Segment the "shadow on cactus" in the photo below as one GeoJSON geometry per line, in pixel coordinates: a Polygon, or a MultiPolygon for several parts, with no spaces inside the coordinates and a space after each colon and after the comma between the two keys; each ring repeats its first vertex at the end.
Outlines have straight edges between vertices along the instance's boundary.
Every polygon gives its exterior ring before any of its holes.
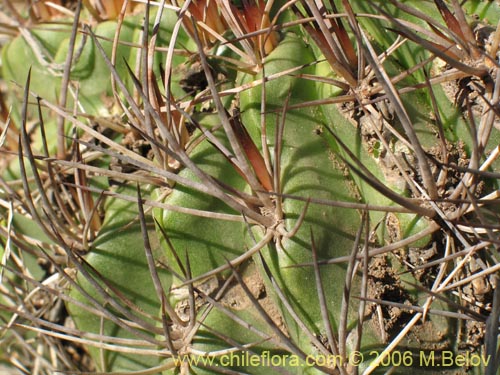
{"type": "Polygon", "coordinates": [[[210,0],[150,5],[114,2],[101,10],[84,2],[56,17],[40,4],[43,19],[29,28],[18,11],[17,35],[2,48],[2,78],[11,86],[2,105],[12,110],[2,121],[2,173],[0,180],[2,267],[0,314],[2,321],[0,358],[25,373],[138,374],[266,374],[270,371],[295,374],[446,373],[495,374],[499,307],[496,286],[498,230],[497,190],[498,124],[498,46],[500,31],[495,26],[496,4],[480,9],[481,19],[473,26],[471,5],[463,6],[456,1],[415,2],[339,1],[244,1],[238,4],[210,0]]]}

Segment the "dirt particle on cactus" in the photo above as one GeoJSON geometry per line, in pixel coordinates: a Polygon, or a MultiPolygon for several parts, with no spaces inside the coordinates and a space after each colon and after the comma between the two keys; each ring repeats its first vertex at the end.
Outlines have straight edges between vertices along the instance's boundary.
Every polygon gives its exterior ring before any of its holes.
{"type": "MultiPolygon", "coordinates": [[[[265,285],[260,274],[253,263],[246,266],[246,268],[244,272],[243,281],[246,287],[251,293],[252,297],[256,299],[266,312],[277,325],[280,329],[284,330],[284,324],[281,315],[266,291],[265,285]]],[[[243,289],[241,285],[235,282],[229,288],[223,296],[221,300],[222,304],[236,310],[243,310],[251,308],[252,302],[243,289]]]]}
{"type": "MultiPolygon", "coordinates": [[[[472,308],[476,311],[482,313],[486,313],[491,310],[491,303],[493,299],[493,292],[494,288],[490,279],[486,276],[477,276],[479,277],[473,278],[469,284],[465,284],[462,290],[464,298],[469,301],[472,308]]],[[[481,261],[473,257],[472,257],[464,269],[465,275],[469,277],[473,276],[482,271],[481,261]]]]}
{"type": "MultiPolygon", "coordinates": [[[[177,302],[175,306],[175,310],[179,317],[185,322],[189,321],[190,315],[190,311],[191,307],[189,303],[187,290],[185,288],[178,292],[181,299],[177,302]]],[[[220,288],[220,281],[215,277],[211,277],[204,281],[195,285],[196,289],[206,295],[213,297],[220,288]]],[[[206,304],[206,300],[202,296],[197,294],[195,297],[195,301],[196,309],[206,304]]]]}
{"type": "MultiPolygon", "coordinates": [[[[481,79],[469,76],[453,81],[443,83],[443,89],[445,94],[451,102],[453,102],[460,110],[461,116],[469,122],[472,120],[469,115],[472,114],[474,119],[480,119],[484,114],[484,95],[486,91],[491,90],[495,76],[495,72],[493,72],[492,76],[488,76],[481,79]]],[[[500,121],[499,116],[496,116],[493,123],[496,129],[500,129],[500,121]]]]}
{"type": "MultiPolygon", "coordinates": [[[[251,306],[251,302],[241,285],[236,283],[229,288],[221,300],[222,304],[236,310],[243,310],[248,308],[251,306]]],[[[259,299],[265,294],[264,284],[255,283],[257,282],[251,278],[245,278],[244,281],[247,287],[254,298],[259,299]]]]}
{"type": "Polygon", "coordinates": [[[328,157],[332,163],[335,170],[341,170],[350,191],[351,195],[356,201],[361,202],[362,198],[360,193],[356,184],[353,180],[349,167],[332,152],[330,150],[328,157]]]}
{"type": "MultiPolygon", "coordinates": [[[[428,263],[438,257],[438,251],[436,242],[432,242],[430,245],[425,248],[415,248],[409,247],[407,254],[407,260],[408,264],[410,264],[412,268],[426,265],[428,263]]],[[[413,276],[418,280],[428,287],[432,287],[432,282],[434,281],[436,268],[433,267],[429,268],[422,268],[412,272],[413,276]]]]}
{"type": "MultiPolygon", "coordinates": [[[[368,293],[368,298],[401,304],[411,305],[410,296],[403,286],[398,275],[384,257],[374,257],[369,266],[368,293]]],[[[398,333],[407,323],[411,319],[412,313],[410,310],[406,310],[396,306],[380,305],[382,313],[383,323],[383,327],[380,327],[378,313],[376,306],[369,303],[368,308],[373,323],[381,333],[381,337],[385,337],[389,340],[393,335],[398,333]]]]}
{"type": "MultiPolygon", "coordinates": [[[[123,138],[122,143],[123,146],[137,154],[138,154],[151,160],[153,159],[153,154],[151,146],[149,142],[140,137],[137,133],[133,131],[129,131],[123,138]]],[[[130,164],[124,163],[123,161],[113,157],[110,164],[110,168],[115,171],[123,173],[131,173],[136,171],[137,167],[130,164]]]]}
{"type": "Polygon", "coordinates": [[[122,142],[122,145],[144,157],[150,157],[151,146],[148,141],[145,140],[133,131],[129,131],[125,136],[122,142]]]}
{"type": "MultiPolygon", "coordinates": [[[[411,306],[416,304],[408,292],[395,269],[385,257],[376,257],[371,262],[369,268],[368,298],[397,303],[399,306],[383,304],[369,304],[366,311],[371,323],[379,333],[381,338],[388,342],[390,341],[406,327],[408,323],[414,315],[414,311],[403,307],[401,305],[411,306]]],[[[414,345],[418,345],[418,350],[450,350],[451,344],[449,338],[450,332],[446,329],[442,329],[431,318],[420,321],[414,325],[410,334],[406,337],[404,346],[410,348],[414,345]]]]}
{"type": "MultiPolygon", "coordinates": [[[[202,66],[200,62],[195,62],[187,67],[181,67],[182,71],[182,78],[179,82],[182,89],[189,95],[193,95],[193,96],[197,93],[206,89],[208,85],[207,79],[204,71],[202,66]]],[[[212,75],[215,72],[211,69],[212,75]]]]}
{"type": "Polygon", "coordinates": [[[390,243],[394,243],[400,240],[401,238],[401,230],[399,221],[397,217],[392,213],[388,213],[386,216],[385,224],[386,226],[388,237],[390,243]]]}
{"type": "MultiPolygon", "coordinates": [[[[96,370],[95,365],[89,353],[86,349],[84,344],[73,341],[62,340],[61,344],[66,352],[68,357],[75,366],[77,368],[81,371],[85,371],[92,372],[96,370]]],[[[76,329],[74,322],[72,318],[68,316],[65,320],[64,326],[69,329],[76,329]]]]}
{"type": "MultiPolygon", "coordinates": [[[[441,195],[446,197],[453,193],[454,189],[464,176],[464,168],[470,167],[470,159],[467,154],[467,146],[463,141],[459,140],[456,142],[446,142],[446,155],[444,159],[443,154],[443,148],[440,146],[435,146],[431,147],[427,150],[427,154],[433,161],[432,171],[435,176],[438,183],[438,188],[441,195]]],[[[476,190],[471,189],[471,193],[478,197],[481,194],[482,182],[476,185],[476,190]]],[[[440,205],[441,210],[449,212],[451,210],[455,209],[454,205],[448,203],[445,205],[440,205]]]]}
{"type": "MultiPolygon", "coordinates": [[[[253,263],[249,263],[241,272],[244,284],[252,296],[260,305],[276,325],[282,332],[286,333],[285,323],[278,309],[266,291],[265,285],[259,273],[256,269],[253,263]]],[[[234,279],[225,289],[219,301],[223,306],[236,311],[250,310],[253,303],[241,285],[234,279]]],[[[195,286],[197,289],[214,298],[221,290],[224,284],[224,280],[217,279],[215,276],[195,286]]],[[[186,292],[184,298],[177,302],[175,309],[176,312],[183,321],[189,321],[190,315],[190,307],[186,292]]],[[[197,295],[195,301],[196,307],[199,308],[208,303],[201,295],[197,295]]],[[[177,327],[177,332],[180,336],[184,327],[177,327]]]]}
{"type": "MultiPolygon", "coordinates": [[[[278,309],[266,291],[265,285],[260,274],[255,268],[253,264],[250,264],[244,272],[243,281],[246,287],[271,319],[282,332],[286,333],[285,325],[282,317],[278,309]]],[[[224,294],[221,300],[222,304],[234,310],[246,310],[252,308],[252,302],[245,292],[242,286],[235,281],[224,294]]]]}
{"type": "Polygon", "coordinates": [[[409,248],[408,257],[411,264],[416,266],[423,265],[429,262],[437,253],[437,246],[435,241],[428,247],[423,249],[419,248],[409,248]]]}
{"type": "Polygon", "coordinates": [[[463,349],[475,350],[483,345],[484,341],[485,331],[485,325],[484,323],[471,320],[468,320],[465,324],[466,337],[465,348],[463,349]]]}
{"type": "Polygon", "coordinates": [[[324,131],[323,126],[319,125],[318,126],[314,128],[314,132],[316,135],[320,135],[323,134],[324,131]]]}

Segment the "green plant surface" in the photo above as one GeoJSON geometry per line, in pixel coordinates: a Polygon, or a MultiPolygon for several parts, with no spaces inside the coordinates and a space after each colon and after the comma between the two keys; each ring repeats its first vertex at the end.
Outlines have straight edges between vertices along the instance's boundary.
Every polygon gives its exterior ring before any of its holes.
{"type": "MultiPolygon", "coordinates": [[[[296,301],[297,306],[317,306],[314,281],[311,269],[286,267],[311,261],[311,230],[315,240],[319,259],[326,259],[346,255],[351,252],[354,237],[351,235],[360,224],[360,215],[352,210],[345,210],[311,203],[307,209],[306,215],[298,233],[290,238],[284,238],[269,248],[265,253],[273,274],[290,290],[287,294],[296,301]]],[[[323,118],[316,110],[286,111],[283,139],[281,141],[282,152],[280,157],[282,193],[306,198],[310,197],[332,201],[353,201],[355,193],[354,188],[336,166],[335,156],[331,153],[327,145],[318,133],[322,132],[323,118]]],[[[269,57],[265,68],[267,74],[302,65],[313,60],[312,54],[298,37],[292,34],[287,36],[269,57]],[[297,60],[290,59],[289,56],[295,56],[297,60]]],[[[268,112],[281,105],[290,93],[290,105],[307,99],[309,93],[314,92],[314,86],[310,83],[288,77],[266,84],[266,103],[268,112]]],[[[240,101],[243,122],[249,127],[258,128],[260,123],[260,86],[241,94],[240,101]]],[[[306,202],[284,197],[283,204],[284,227],[291,232],[305,208],[306,202]]],[[[266,117],[266,130],[269,137],[269,146],[272,152],[276,147],[275,130],[276,118],[270,115],[266,117]]],[[[336,266],[325,278],[333,283],[343,281],[345,274],[340,271],[340,267],[336,266]]],[[[305,319],[316,325],[321,319],[319,312],[309,311],[305,319]]],[[[328,294],[332,296],[331,301],[339,301],[341,291],[328,290],[328,294]]]]}
{"type": "MultiPolygon", "coordinates": [[[[138,221],[136,204],[112,198],[107,204],[104,224],[90,251],[85,257],[85,268],[94,281],[90,283],[89,276],[80,272],[76,279],[78,286],[71,289],[70,296],[75,300],[95,308],[95,303],[103,305],[111,314],[121,315],[114,305],[110,304],[111,300],[119,301],[123,308],[147,322],[154,327],[157,323],[154,319],[159,316],[160,305],[146,260],[141,227],[138,221]],[[102,292],[95,288],[96,281],[107,292],[107,298],[103,298],[102,292]]],[[[138,370],[160,364],[160,358],[156,356],[137,354],[130,354],[90,347],[90,351],[101,371],[125,371],[138,370]]],[[[68,304],[68,309],[78,329],[84,332],[99,334],[105,337],[135,339],[136,335],[106,318],[101,317],[75,304],[68,304]]],[[[171,275],[163,269],[159,274],[163,288],[168,289],[171,283],[171,275]]],[[[122,193],[135,193],[133,188],[120,189],[122,193]]],[[[144,336],[154,337],[150,331],[142,330],[144,336]]],[[[154,229],[150,223],[150,234],[154,236],[154,229]]],[[[162,255],[155,252],[156,257],[162,255]]]]}
{"type": "MultiPolygon", "coordinates": [[[[186,262],[189,258],[193,277],[199,276],[214,269],[241,254],[245,251],[243,232],[245,224],[241,222],[234,222],[193,215],[192,214],[159,209],[154,212],[156,221],[159,226],[159,236],[163,230],[175,249],[176,256],[162,237],[161,242],[170,266],[175,272],[180,272],[176,257],[186,266],[186,262]]],[[[243,189],[245,185],[243,178],[229,165],[227,160],[207,141],[203,141],[193,152],[190,156],[199,168],[226,186],[236,189],[243,189]]],[[[191,208],[210,213],[235,214],[226,204],[216,197],[210,197],[194,189],[178,185],[172,193],[165,199],[165,203],[177,207],[191,208]]],[[[200,182],[191,170],[186,169],[179,173],[180,177],[200,182]]],[[[215,135],[221,134],[220,130],[215,135]]]]}
{"type": "Polygon", "coordinates": [[[10,39],[2,48],[1,73],[7,89],[0,88],[0,153],[0,250],[4,285],[0,283],[0,361],[12,350],[12,363],[25,373],[126,374],[341,374],[496,374],[498,360],[476,366],[422,367],[421,353],[476,353],[498,359],[497,279],[499,131],[498,108],[498,3],[454,0],[414,1],[196,1],[137,4],[134,14],[123,7],[118,19],[103,21],[123,4],[107,2],[102,10],[86,1],[75,34],[69,14],[51,16],[43,2],[17,12],[6,2],[14,20],[6,26],[10,39]],[[398,353],[411,354],[412,363],[395,364],[398,353]],[[359,364],[347,363],[356,353],[364,358],[359,364]],[[73,61],[68,60],[72,38],[75,42],[73,61]],[[276,364],[264,362],[267,357],[281,360],[276,364]],[[341,363],[324,363],[330,356],[341,363]],[[12,253],[3,252],[8,240],[12,253]],[[251,357],[260,363],[240,362],[251,357]]]}
{"type": "MultiPolygon", "coordinates": [[[[33,92],[52,102],[58,102],[60,95],[64,63],[69,52],[71,33],[71,24],[61,23],[57,24],[41,24],[34,30],[27,31],[29,38],[20,35],[2,48],[2,79],[20,84],[25,81],[29,69],[32,71],[30,86],[33,92]]],[[[71,81],[77,83],[68,97],[67,108],[75,107],[74,96],[78,94],[78,105],[85,114],[104,117],[114,113],[116,109],[110,108],[112,89],[109,69],[91,38],[86,32],[76,37],[74,56],[70,76],[71,81]]],[[[133,88],[126,65],[135,70],[140,51],[142,15],[134,15],[126,18],[120,26],[120,32],[115,55],[115,68],[120,76],[127,82],[129,90],[133,88]]],[[[112,56],[113,42],[118,25],[117,21],[105,21],[91,29],[98,39],[107,56],[112,56]]],[[[169,39],[176,19],[174,12],[166,11],[158,30],[158,44],[166,45],[169,39]]],[[[20,103],[15,99],[21,96],[22,88],[15,88],[10,94],[12,104],[16,106],[20,103]]],[[[173,79],[172,92],[177,96],[184,96],[183,92],[179,85],[179,79],[173,79]]],[[[182,31],[178,41],[188,48],[192,45],[182,31]]],[[[174,56],[174,64],[178,65],[186,61],[182,57],[174,56]]],[[[159,66],[154,67],[156,75],[160,76],[159,66]]],[[[16,116],[20,113],[19,109],[12,113],[16,116]]],[[[152,28],[154,20],[151,16],[150,27],[152,28]]],[[[16,124],[21,119],[15,116],[16,124]]]]}

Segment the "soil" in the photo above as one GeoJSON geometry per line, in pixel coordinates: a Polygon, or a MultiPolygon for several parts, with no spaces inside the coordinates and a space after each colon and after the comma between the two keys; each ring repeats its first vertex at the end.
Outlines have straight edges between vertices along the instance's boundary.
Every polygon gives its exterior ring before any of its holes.
{"type": "MultiPolygon", "coordinates": [[[[403,286],[399,277],[393,268],[387,261],[385,257],[376,257],[371,260],[369,267],[368,290],[368,298],[411,306],[412,303],[409,295],[403,286]]],[[[390,341],[411,318],[412,314],[409,310],[405,310],[398,306],[381,305],[368,304],[370,311],[372,323],[376,325],[381,337],[385,338],[385,342],[390,341]],[[383,322],[382,327],[379,322],[383,322]]]]}
{"type": "MultiPolygon", "coordinates": [[[[245,271],[245,275],[243,278],[243,282],[250,292],[252,296],[260,305],[271,319],[282,332],[286,333],[286,328],[282,317],[279,311],[267,292],[263,281],[260,274],[253,263],[250,263],[245,271]]],[[[241,285],[237,283],[233,283],[221,299],[222,304],[235,310],[247,310],[252,308],[252,302],[241,285]]]]}
{"type": "MultiPolygon", "coordinates": [[[[218,300],[223,306],[235,312],[255,309],[253,304],[257,302],[269,317],[283,333],[287,334],[284,321],[278,309],[266,291],[265,285],[254,263],[250,262],[243,267],[242,276],[243,282],[254,300],[253,302],[242,286],[237,280],[233,279],[227,287],[222,295],[218,300]]],[[[212,277],[195,286],[200,290],[214,298],[219,294],[225,281],[216,277],[212,277]]],[[[190,334],[185,327],[181,327],[174,325],[172,329],[175,340],[175,344],[180,351],[183,346],[190,345],[184,342],[185,336],[190,334]]],[[[187,299],[182,299],[175,307],[175,311],[183,321],[188,322],[190,317],[190,307],[187,299]]],[[[195,302],[198,309],[208,303],[200,296],[196,296],[195,302]]]]}

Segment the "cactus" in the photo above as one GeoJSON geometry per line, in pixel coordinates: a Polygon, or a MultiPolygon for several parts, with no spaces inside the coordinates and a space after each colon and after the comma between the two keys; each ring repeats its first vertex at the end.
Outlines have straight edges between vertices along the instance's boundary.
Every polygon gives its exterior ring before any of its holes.
{"type": "Polygon", "coordinates": [[[403,373],[497,373],[498,296],[496,291],[497,197],[499,39],[498,3],[443,1],[241,1],[192,1],[180,2],[76,2],[72,9],[41,1],[27,9],[5,2],[13,20],[2,53],[2,78],[7,88],[2,94],[0,192],[1,212],[0,359],[26,373],[193,374],[244,373],[340,374],[403,373]]]}

